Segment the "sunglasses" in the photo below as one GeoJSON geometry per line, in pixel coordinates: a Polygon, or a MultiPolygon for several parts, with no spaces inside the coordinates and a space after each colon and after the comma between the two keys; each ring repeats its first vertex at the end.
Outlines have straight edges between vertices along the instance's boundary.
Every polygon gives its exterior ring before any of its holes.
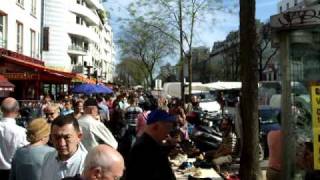
{"type": "Polygon", "coordinates": [[[48,117],[49,116],[53,116],[55,114],[53,113],[46,113],[44,114],[48,117]]]}

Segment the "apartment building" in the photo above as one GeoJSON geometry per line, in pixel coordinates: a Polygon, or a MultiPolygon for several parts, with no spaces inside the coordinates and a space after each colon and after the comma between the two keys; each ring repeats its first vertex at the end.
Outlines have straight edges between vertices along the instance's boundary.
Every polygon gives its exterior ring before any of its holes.
{"type": "Polygon", "coordinates": [[[16,52],[33,58],[40,58],[40,54],[41,20],[41,0],[0,0],[0,48],[2,48],[16,52]]]}
{"type": "Polygon", "coordinates": [[[97,0],[44,0],[43,33],[43,59],[46,66],[63,71],[72,72],[91,75],[96,74],[99,79],[105,81],[112,81],[114,54],[112,36],[112,30],[104,13],[104,8],[101,1],[97,0]]]}

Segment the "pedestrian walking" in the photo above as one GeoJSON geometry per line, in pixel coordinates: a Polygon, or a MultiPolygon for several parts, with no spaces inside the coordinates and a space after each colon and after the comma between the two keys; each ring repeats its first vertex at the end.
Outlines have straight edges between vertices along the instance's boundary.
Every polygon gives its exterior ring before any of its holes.
{"type": "Polygon", "coordinates": [[[151,180],[171,180],[175,179],[175,175],[172,171],[171,166],[169,162],[167,153],[163,150],[162,143],[167,137],[169,133],[173,128],[174,123],[176,123],[176,117],[171,115],[165,111],[161,110],[153,110],[149,115],[147,121],[147,125],[142,136],[137,140],[132,149],[129,156],[129,160],[126,175],[126,180],[151,180]]]}
{"type": "Polygon", "coordinates": [[[71,115],[66,116],[60,116],[53,121],[51,126],[51,138],[55,151],[46,154],[44,158],[44,162],[41,173],[41,180],[60,180],[65,177],[69,177],[74,176],[77,174],[81,174],[83,170],[84,160],[86,156],[87,152],[83,145],[81,143],[82,133],[79,126],[78,121],[71,115]]]}
{"type": "Polygon", "coordinates": [[[21,127],[17,125],[15,119],[19,113],[19,105],[16,99],[12,98],[13,97],[8,97],[2,101],[1,106],[1,110],[3,114],[3,118],[0,121],[0,176],[2,180],[8,180],[10,172],[12,160],[13,156],[17,149],[25,145],[29,144],[26,138],[26,129],[21,127]]]}
{"type": "Polygon", "coordinates": [[[96,100],[91,98],[85,101],[84,106],[84,114],[78,121],[82,129],[83,133],[83,137],[82,142],[86,149],[89,151],[96,146],[100,144],[107,144],[111,146],[117,150],[118,144],[112,133],[109,130],[104,124],[96,119],[98,115],[98,105],[96,100]]]}
{"type": "Polygon", "coordinates": [[[48,124],[46,120],[42,118],[32,120],[27,127],[27,139],[30,143],[29,145],[19,148],[16,152],[13,158],[11,171],[10,176],[10,180],[24,180],[28,179],[33,180],[40,180],[41,170],[43,163],[44,156],[49,152],[55,151],[53,150],[55,149],[46,145],[49,141],[50,129],[50,124],[48,124]]]}

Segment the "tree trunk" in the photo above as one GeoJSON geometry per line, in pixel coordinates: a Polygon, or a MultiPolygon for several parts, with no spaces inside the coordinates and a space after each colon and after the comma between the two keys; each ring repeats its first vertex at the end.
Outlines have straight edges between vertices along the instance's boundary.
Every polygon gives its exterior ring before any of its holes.
{"type": "Polygon", "coordinates": [[[263,78],[263,60],[262,53],[260,53],[259,56],[259,69],[258,67],[259,73],[259,81],[265,80],[263,78]]]}
{"type": "Polygon", "coordinates": [[[192,86],[193,76],[192,72],[193,74],[192,69],[192,55],[191,55],[192,53],[190,52],[190,56],[188,56],[188,69],[189,73],[188,71],[189,79],[189,93],[188,91],[189,95],[189,98],[191,98],[192,92],[192,86]]]}
{"type": "Polygon", "coordinates": [[[180,66],[181,64],[180,75],[181,91],[181,100],[183,104],[185,103],[185,99],[184,92],[185,91],[184,84],[184,69],[183,52],[183,33],[182,16],[182,0],[179,0],[178,4],[179,8],[179,23],[180,39],[180,66]]]}
{"type": "Polygon", "coordinates": [[[241,153],[240,168],[240,178],[244,180],[256,180],[260,178],[260,170],[258,156],[258,146],[259,142],[258,133],[258,81],[256,45],[256,37],[255,14],[255,0],[240,0],[240,61],[241,69],[240,67],[241,75],[242,87],[241,91],[242,95],[240,101],[240,110],[242,122],[243,134],[243,145],[241,153]]]}
{"type": "Polygon", "coordinates": [[[150,86],[152,90],[155,86],[155,85],[152,72],[150,72],[149,74],[150,82],[150,86]]]}

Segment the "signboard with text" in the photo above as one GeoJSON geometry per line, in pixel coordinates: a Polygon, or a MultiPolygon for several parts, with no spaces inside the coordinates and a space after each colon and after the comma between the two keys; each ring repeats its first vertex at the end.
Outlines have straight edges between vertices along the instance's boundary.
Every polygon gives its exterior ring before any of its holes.
{"type": "Polygon", "coordinates": [[[25,72],[26,73],[3,73],[4,76],[9,80],[37,80],[38,78],[38,74],[33,73],[29,73],[25,72]]]}
{"type": "Polygon", "coordinates": [[[313,137],[314,155],[314,169],[319,170],[320,170],[320,85],[318,84],[316,85],[312,85],[311,88],[311,92],[312,110],[312,117],[313,133],[313,137]]]}

